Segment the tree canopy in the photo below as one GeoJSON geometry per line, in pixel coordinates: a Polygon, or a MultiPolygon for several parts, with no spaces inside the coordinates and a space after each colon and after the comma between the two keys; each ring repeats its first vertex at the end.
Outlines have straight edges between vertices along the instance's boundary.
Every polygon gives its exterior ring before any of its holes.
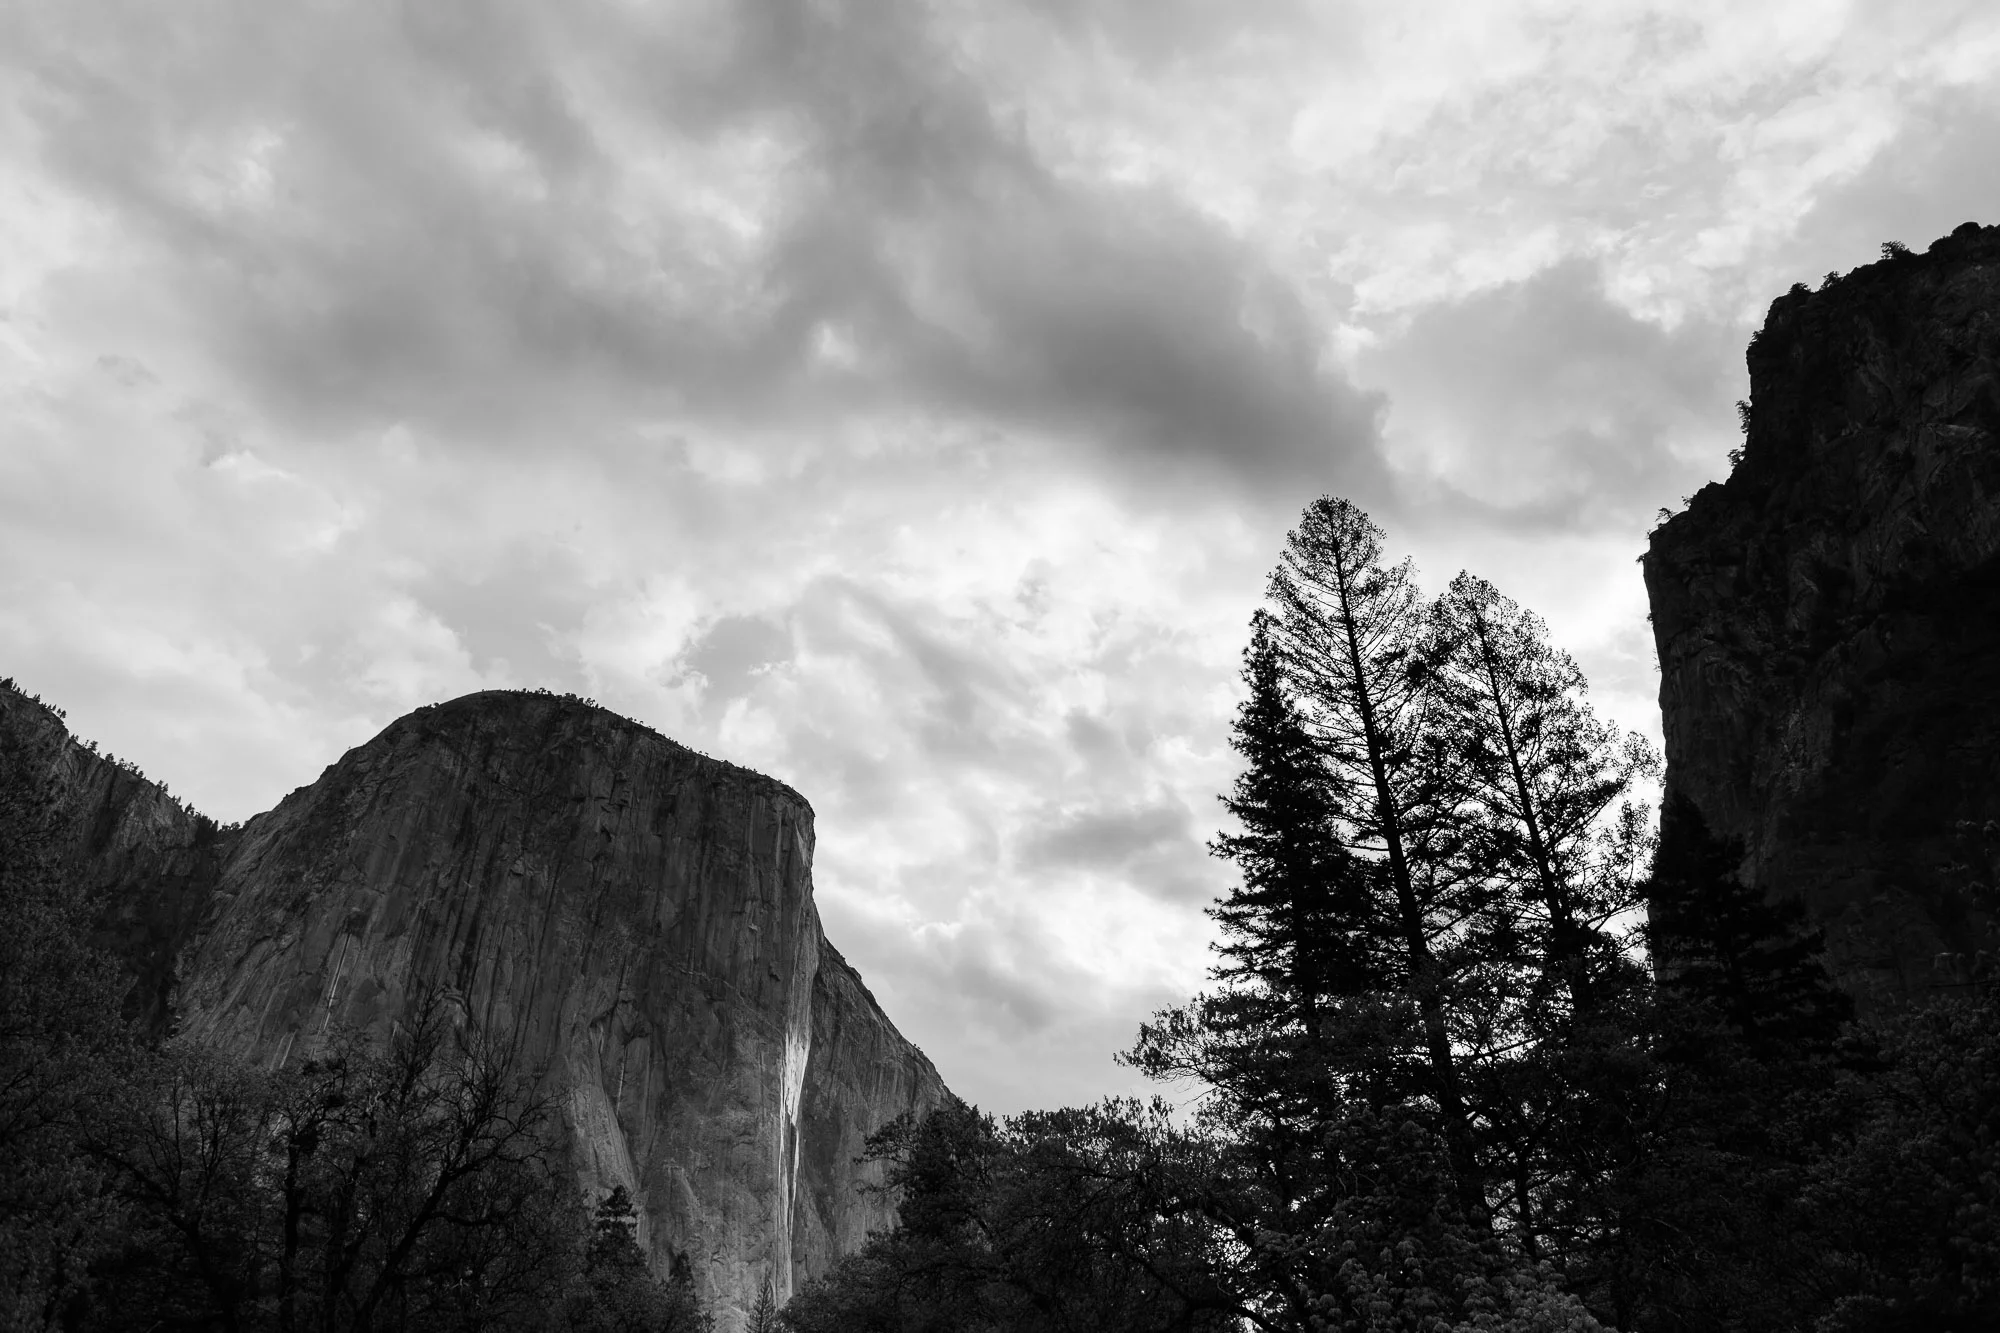
{"type": "Polygon", "coordinates": [[[1307,507],[1251,620],[1231,741],[1240,763],[1212,849],[1238,873],[1210,911],[1219,931],[1210,990],[1145,1022],[1124,1060],[1173,1088],[1180,1107],[1122,1102],[996,1122],[957,1102],[877,1138],[901,1198],[900,1225],[795,1299],[787,1315],[801,1331],[1074,1328],[1711,1333],[2000,1328],[1991,1058],[2000,1034],[1992,996],[1967,997],[1856,1023],[1797,904],[1773,903],[1741,877],[1742,848],[1713,835],[1685,792],[1669,795],[1658,838],[1644,796],[1659,767],[1647,744],[1595,716],[1582,672],[1534,614],[1470,572],[1427,599],[1409,562],[1389,560],[1384,532],[1352,502],[1328,496],[1307,507]]]}

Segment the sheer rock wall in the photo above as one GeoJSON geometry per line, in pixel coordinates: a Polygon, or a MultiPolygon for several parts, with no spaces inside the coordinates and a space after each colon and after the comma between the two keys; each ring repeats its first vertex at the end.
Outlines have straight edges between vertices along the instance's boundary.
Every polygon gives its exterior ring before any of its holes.
{"type": "Polygon", "coordinates": [[[40,730],[38,763],[61,778],[70,821],[106,906],[107,933],[189,1038],[272,1063],[343,1027],[383,1037],[418,987],[441,984],[480,1029],[516,1034],[527,1060],[563,1083],[580,1173],[596,1191],[623,1182],[643,1206],[642,1238],[661,1267],[685,1254],[724,1330],[736,1328],[767,1282],[781,1299],[894,1216],[885,1199],[858,1189],[880,1175],[853,1162],[866,1135],[899,1113],[936,1104],[944,1089],[929,1061],[899,1035],[821,932],[811,893],[812,810],[781,783],[693,752],[607,711],[553,696],[491,691],[416,711],[238,830],[215,833],[143,782],[40,730]],[[164,909],[162,884],[182,884],[164,909]]]}
{"type": "Polygon", "coordinates": [[[2000,229],[1966,225],[1922,254],[1899,253],[1810,291],[1801,286],[1777,300],[1749,350],[1750,409],[1743,455],[1728,480],[1706,486],[1654,533],[1643,563],[1660,663],[1668,788],[1690,795],[1715,831],[1746,839],[1746,872],[1773,896],[1799,896],[1826,933],[1834,972],[1862,999],[1961,986],[1991,964],[2000,863],[2000,229]]]}

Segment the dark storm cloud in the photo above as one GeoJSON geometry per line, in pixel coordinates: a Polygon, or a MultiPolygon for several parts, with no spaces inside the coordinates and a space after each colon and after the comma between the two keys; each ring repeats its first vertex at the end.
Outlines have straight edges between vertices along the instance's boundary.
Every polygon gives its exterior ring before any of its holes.
{"type": "Polygon", "coordinates": [[[1181,460],[1216,457],[1259,477],[1312,478],[1370,472],[1361,450],[1373,434],[1375,404],[1315,368],[1320,353],[1312,323],[1291,295],[1273,285],[1260,312],[1246,258],[1212,226],[1169,197],[1041,188],[1017,202],[1011,215],[973,205],[948,231],[962,247],[955,264],[968,306],[987,327],[948,338],[910,338],[914,360],[935,389],[1004,419],[1038,422],[1102,439],[1129,459],[1150,456],[1181,460]],[[1248,326],[1262,314],[1263,330],[1248,326]]]}
{"type": "Polygon", "coordinates": [[[1438,505],[1430,517],[1476,517],[1502,527],[1589,530],[1628,526],[1703,478],[1714,458],[1736,439],[1730,403],[1739,393],[1740,341],[1733,330],[1691,317],[1674,328],[1635,316],[1608,296],[1597,264],[1581,258],[1562,262],[1522,280],[1423,308],[1395,338],[1364,360],[1364,374],[1379,375],[1397,397],[1401,432],[1451,455],[1450,479],[1415,482],[1410,508],[1438,505]],[[1422,379],[1428,393],[1399,393],[1422,379]]]}
{"type": "Polygon", "coordinates": [[[1374,473],[1375,402],[1323,368],[1317,322],[1229,229],[1167,190],[1061,175],[992,104],[918,6],[758,0],[701,12],[634,13],[612,5],[565,10],[562,25],[526,7],[497,24],[479,7],[428,4],[279,23],[271,6],[211,3],[199,14],[81,4],[26,56],[44,160],[117,210],[174,286],[185,317],[272,405],[334,429],[411,419],[487,442],[536,433],[586,407],[636,415],[691,410],[717,420],[795,420],[832,409],[926,409],[1084,440],[1116,460],[1203,464],[1255,479],[1374,473]]]}
{"type": "Polygon", "coordinates": [[[1165,843],[1183,843],[1191,837],[1188,811],[1176,801],[1156,805],[1106,810],[1091,810],[1058,815],[1047,827],[1024,842],[1023,862],[1038,867],[1060,864],[1100,867],[1118,866],[1165,843]]]}
{"type": "Polygon", "coordinates": [[[1180,800],[1169,797],[1149,804],[1112,805],[1045,813],[1036,829],[1022,839],[1018,854],[1021,868],[1032,871],[1077,869],[1106,872],[1150,897],[1178,904],[1201,903],[1212,897],[1216,886],[1203,874],[1204,848],[1190,811],[1180,800]]]}

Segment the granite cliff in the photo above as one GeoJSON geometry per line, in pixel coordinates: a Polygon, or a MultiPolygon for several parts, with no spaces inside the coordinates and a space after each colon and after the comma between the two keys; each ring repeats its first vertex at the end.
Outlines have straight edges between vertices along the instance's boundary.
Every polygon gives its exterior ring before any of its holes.
{"type": "Polygon", "coordinates": [[[813,812],[801,796],[770,778],[695,753],[593,705],[545,694],[483,692],[407,715],[245,826],[220,830],[154,785],[73,742],[52,710],[0,689],[0,763],[27,767],[54,798],[72,871],[98,901],[101,940],[127,961],[135,980],[127,1009],[155,1028],[272,1064],[339,1027],[382,1035],[417,987],[442,983],[473,1025],[514,1035],[529,1063],[561,1081],[579,1174],[593,1190],[624,1183],[642,1204],[642,1239],[660,1267],[686,1255],[723,1330],[733,1330],[767,1283],[781,1299],[892,1219],[888,1201],[861,1188],[880,1177],[855,1161],[866,1134],[903,1111],[935,1105],[945,1091],[929,1061],[894,1030],[854,971],[823,937],[812,897],[813,812]]]}
{"type": "Polygon", "coordinates": [[[1714,831],[1745,840],[1745,873],[1770,896],[1798,898],[1825,932],[1833,972],[1861,1001],[1965,985],[1992,965],[2000,868],[2000,229],[1965,225],[1921,255],[1890,246],[1882,261],[1778,298],[1750,348],[1745,446],[1728,480],[1706,486],[1654,532],[1643,562],[1659,658],[1668,791],[1688,795],[1714,831]]]}

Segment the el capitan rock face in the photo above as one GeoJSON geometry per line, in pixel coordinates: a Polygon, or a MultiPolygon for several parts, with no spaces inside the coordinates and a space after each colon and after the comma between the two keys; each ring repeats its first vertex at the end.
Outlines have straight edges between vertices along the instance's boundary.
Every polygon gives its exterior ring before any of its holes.
{"type": "Polygon", "coordinates": [[[1752,404],[1742,459],[1726,482],[1708,485],[1654,533],[1643,563],[1661,669],[1668,789],[1690,796],[1715,832],[1745,838],[1747,874],[1772,896],[1799,896],[1826,934],[1833,971],[1861,1000],[1965,985],[1996,944],[1993,887],[2000,875],[2000,229],[1965,226],[1919,255],[1903,252],[1812,291],[1800,287],[1776,301],[1748,353],[1752,404]]]}
{"type": "Polygon", "coordinates": [[[624,1183],[643,1206],[643,1239],[661,1266],[685,1254],[724,1330],[733,1329],[767,1283],[782,1297],[893,1219],[887,1200],[861,1190],[880,1170],[854,1164],[864,1136],[899,1113],[936,1104],[944,1088],[927,1059],[899,1035],[821,932],[811,890],[812,810],[782,783],[690,751],[610,712],[557,696],[491,691],[416,711],[238,830],[215,830],[140,781],[83,752],[39,708],[11,695],[0,724],[19,760],[37,755],[74,828],[125,830],[72,842],[105,909],[108,935],[188,1038],[270,1063],[340,1026],[384,1034],[416,987],[440,982],[483,1030],[515,1033],[528,1062],[562,1081],[581,1174],[597,1190],[624,1183]]]}

